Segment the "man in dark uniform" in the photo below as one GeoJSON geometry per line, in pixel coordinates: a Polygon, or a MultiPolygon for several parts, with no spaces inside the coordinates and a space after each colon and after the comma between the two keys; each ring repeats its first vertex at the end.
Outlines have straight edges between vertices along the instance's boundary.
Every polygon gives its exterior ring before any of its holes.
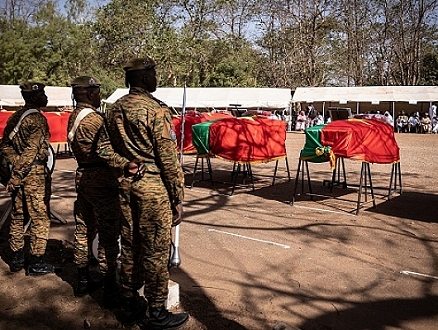
{"type": "Polygon", "coordinates": [[[91,246],[94,238],[99,232],[99,251],[98,255],[99,269],[103,275],[104,289],[103,297],[105,306],[109,308],[118,307],[119,299],[118,290],[116,282],[117,260],[119,250],[120,223],[122,215],[118,198],[118,176],[124,169],[127,175],[135,175],[138,170],[138,165],[114,152],[107,133],[106,124],[103,116],[97,112],[101,102],[100,89],[100,82],[95,78],[88,76],[79,76],[71,82],[73,97],[76,102],[75,108],[69,119],[67,132],[70,145],[78,165],[75,182],[76,184],[77,198],[74,204],[74,212],[76,224],[74,247],[75,245],[74,260],[78,270],[78,281],[76,291],[76,296],[84,296],[97,287],[96,281],[91,279],[89,271],[89,262],[91,254],[91,246]]]}
{"type": "Polygon", "coordinates": [[[49,141],[50,135],[47,120],[39,109],[47,105],[48,100],[44,90],[45,85],[37,82],[27,82],[20,85],[21,93],[26,104],[10,117],[5,128],[1,147],[6,159],[12,166],[11,176],[6,185],[6,190],[12,195],[13,205],[11,216],[9,244],[14,256],[9,269],[13,272],[19,271],[25,267],[25,258],[23,250],[25,243],[23,230],[25,219],[31,220],[30,229],[30,253],[27,271],[28,275],[43,275],[53,273],[57,270],[54,266],[46,263],[43,259],[48,239],[50,225],[49,206],[51,191],[51,175],[46,165],[49,154],[49,141]]]}
{"type": "Polygon", "coordinates": [[[125,325],[132,324],[137,316],[141,318],[141,310],[135,302],[139,283],[144,278],[144,295],[149,306],[149,318],[146,329],[173,329],[182,326],[188,319],[188,313],[171,313],[165,307],[168,291],[169,272],[168,268],[169,250],[171,239],[171,226],[181,223],[183,211],[182,203],[184,196],[184,176],[178,157],[176,146],[176,137],[169,108],[150,94],[156,90],[157,84],[154,59],[147,57],[132,60],[124,67],[126,83],[130,88],[129,93],[114,103],[109,113],[109,133],[114,144],[115,149],[128,159],[140,159],[145,167],[145,174],[134,179],[126,178],[121,182],[121,205],[125,216],[122,226],[121,282],[123,295],[127,303],[125,310],[125,325]],[[136,265],[140,260],[143,267],[136,265]]]}

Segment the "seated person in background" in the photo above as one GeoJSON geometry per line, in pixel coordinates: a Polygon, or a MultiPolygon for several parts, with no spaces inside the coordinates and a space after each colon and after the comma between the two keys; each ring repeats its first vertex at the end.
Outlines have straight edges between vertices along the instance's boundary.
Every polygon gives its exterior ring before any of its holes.
{"type": "Polygon", "coordinates": [[[302,110],[301,110],[298,115],[296,119],[296,123],[295,130],[304,131],[307,127],[307,116],[306,116],[304,111],[302,110]]]}
{"type": "Polygon", "coordinates": [[[384,116],[385,120],[389,125],[394,126],[394,121],[392,115],[387,111],[385,111],[384,116]]]}
{"type": "Polygon", "coordinates": [[[420,121],[419,116],[417,112],[415,112],[411,114],[408,119],[408,132],[412,132],[413,131],[418,133],[419,132],[420,124],[421,124],[420,121]]]}
{"type": "Polygon", "coordinates": [[[421,125],[421,133],[431,133],[431,120],[428,113],[425,113],[422,117],[420,121],[421,125]]]}
{"type": "Polygon", "coordinates": [[[316,117],[313,120],[313,124],[314,126],[324,124],[324,119],[322,115],[318,112],[316,117]]]}
{"type": "Polygon", "coordinates": [[[397,132],[406,132],[408,124],[408,117],[405,112],[406,111],[400,111],[396,119],[396,124],[397,132]]]}

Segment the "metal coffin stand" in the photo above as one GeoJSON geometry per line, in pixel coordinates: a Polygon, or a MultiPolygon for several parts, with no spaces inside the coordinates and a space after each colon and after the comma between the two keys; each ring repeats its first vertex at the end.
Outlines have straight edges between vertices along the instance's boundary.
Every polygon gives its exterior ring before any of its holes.
{"type": "MultiPolygon", "coordinates": [[[[190,188],[193,188],[195,182],[201,181],[205,181],[204,175],[208,172],[209,177],[212,187],[214,187],[213,173],[211,164],[210,155],[197,155],[194,167],[191,185],[190,184],[190,188]],[[196,180],[195,177],[198,172],[199,160],[201,160],[200,168],[201,176],[201,180],[196,180]],[[207,165],[205,169],[204,159],[207,165]]],[[[241,176],[243,180],[242,185],[245,185],[246,178],[250,179],[252,191],[255,191],[252,167],[250,163],[242,163],[235,161],[233,164],[233,168],[231,173],[232,183],[233,184],[229,195],[232,196],[237,186],[238,177],[241,176]]],[[[279,160],[276,160],[272,183],[273,186],[277,175],[278,168],[278,164],[279,160]]],[[[287,157],[286,155],[285,161],[288,178],[289,182],[291,180],[289,167],[287,157]]]]}
{"type": "MultiPolygon", "coordinates": [[[[333,171],[331,181],[327,180],[323,180],[323,186],[328,185],[332,194],[334,186],[340,186],[345,189],[349,187],[358,187],[358,196],[357,198],[355,214],[358,215],[362,206],[372,201],[374,209],[376,206],[375,197],[370,168],[370,163],[362,161],[360,179],[359,185],[347,184],[346,173],[345,169],[344,158],[337,157],[336,161],[336,166],[333,171]],[[371,197],[370,201],[368,197],[369,193],[371,197]],[[364,197],[364,201],[362,201],[362,197],[364,197]]],[[[314,196],[324,197],[340,199],[329,195],[314,194],[312,190],[308,161],[300,158],[296,175],[293,195],[290,204],[293,205],[297,194],[297,190],[301,175],[301,195],[309,195],[312,201],[314,196]],[[308,192],[304,192],[305,180],[305,171],[307,180],[308,192]]],[[[392,164],[391,174],[389,188],[375,188],[378,189],[388,189],[388,194],[384,196],[390,199],[394,192],[402,193],[400,162],[392,164]]]]}
{"type": "MultiPolygon", "coordinates": [[[[191,185],[190,184],[190,188],[193,188],[195,182],[204,181],[205,179],[204,177],[205,173],[208,173],[210,182],[212,187],[214,187],[213,173],[211,164],[210,155],[197,155],[194,167],[191,185]],[[198,171],[199,160],[201,160],[200,170],[201,174],[201,180],[196,180],[195,178],[198,171]],[[204,160],[208,166],[205,169],[204,160]]],[[[237,181],[240,174],[243,178],[243,185],[245,185],[246,178],[250,178],[252,190],[253,191],[255,190],[251,164],[247,163],[243,163],[233,162],[233,168],[231,174],[232,181],[233,183],[231,191],[229,195],[232,196],[237,185],[237,181]]]]}

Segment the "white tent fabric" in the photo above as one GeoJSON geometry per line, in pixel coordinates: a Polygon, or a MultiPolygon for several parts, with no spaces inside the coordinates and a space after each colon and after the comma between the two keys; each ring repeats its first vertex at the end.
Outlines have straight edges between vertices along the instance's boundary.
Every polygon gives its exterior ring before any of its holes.
{"type": "Polygon", "coordinates": [[[367,86],[365,87],[298,87],[295,92],[292,98],[292,102],[337,102],[341,103],[352,102],[408,102],[430,102],[437,101],[438,97],[438,86],[367,86]]]}
{"type": "MultiPolygon", "coordinates": [[[[209,88],[186,88],[186,108],[232,108],[234,104],[242,108],[257,108],[284,109],[289,108],[291,97],[291,89],[265,88],[209,88]]],[[[182,108],[184,87],[168,88],[159,88],[153,93],[154,97],[166,103],[169,107],[178,108],[182,108]]],[[[118,89],[109,97],[104,102],[108,104],[112,104],[118,99],[130,91],[126,88],[118,89]]]]}
{"type": "MultiPolygon", "coordinates": [[[[73,104],[71,96],[71,87],[45,86],[45,92],[48,98],[48,106],[52,107],[65,106],[72,106],[73,104]]],[[[19,106],[24,105],[24,101],[22,97],[21,92],[19,85],[0,85],[0,104],[4,106],[19,106]]]]}

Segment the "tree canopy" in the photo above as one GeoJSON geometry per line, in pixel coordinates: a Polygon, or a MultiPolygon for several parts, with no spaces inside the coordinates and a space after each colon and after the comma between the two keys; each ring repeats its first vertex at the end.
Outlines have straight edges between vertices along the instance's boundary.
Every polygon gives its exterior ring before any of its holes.
{"type": "Polygon", "coordinates": [[[156,59],[160,86],[225,87],[277,87],[294,89],[299,86],[428,85],[436,84],[438,80],[438,31],[437,26],[438,0],[343,0],[337,1],[317,0],[144,0],[3,0],[0,5],[0,84],[17,84],[30,79],[42,81],[49,85],[68,86],[71,80],[78,75],[94,75],[102,81],[104,96],[110,94],[115,88],[124,86],[123,66],[130,58],[150,55],[156,59]]]}

